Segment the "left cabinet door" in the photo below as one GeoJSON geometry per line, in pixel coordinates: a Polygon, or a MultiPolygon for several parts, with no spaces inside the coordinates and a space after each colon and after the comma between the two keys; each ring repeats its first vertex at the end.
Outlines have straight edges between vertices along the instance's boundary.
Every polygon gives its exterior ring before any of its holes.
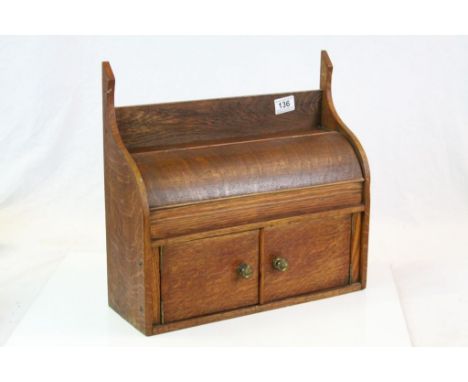
{"type": "Polygon", "coordinates": [[[258,300],[258,231],[250,231],[241,233],[202,239],[181,243],[168,244],[162,248],[161,281],[161,298],[163,306],[163,319],[166,323],[257,304],[258,300]]]}

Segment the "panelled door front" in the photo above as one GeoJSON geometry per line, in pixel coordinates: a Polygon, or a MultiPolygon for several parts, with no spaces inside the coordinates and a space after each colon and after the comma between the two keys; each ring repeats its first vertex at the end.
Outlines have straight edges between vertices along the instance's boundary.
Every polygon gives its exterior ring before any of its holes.
{"type": "Polygon", "coordinates": [[[264,254],[261,266],[263,291],[261,303],[263,303],[312,292],[345,285],[349,283],[350,255],[351,227],[351,215],[308,220],[264,228],[264,254]]]}
{"type": "Polygon", "coordinates": [[[222,236],[195,240],[188,242],[170,244],[162,248],[161,265],[161,297],[163,309],[163,319],[165,323],[258,304],[258,230],[222,236]]]}

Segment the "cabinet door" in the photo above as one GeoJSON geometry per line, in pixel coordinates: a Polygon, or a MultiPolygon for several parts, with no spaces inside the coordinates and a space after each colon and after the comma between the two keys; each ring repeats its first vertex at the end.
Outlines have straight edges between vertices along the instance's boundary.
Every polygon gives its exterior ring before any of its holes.
{"type": "Polygon", "coordinates": [[[250,231],[242,233],[210,238],[201,239],[178,244],[170,244],[162,248],[161,283],[161,296],[163,307],[163,318],[165,323],[251,305],[258,304],[258,231],[250,231]]]}
{"type": "Polygon", "coordinates": [[[288,297],[349,284],[351,221],[351,216],[345,216],[304,221],[264,228],[264,254],[261,266],[263,278],[262,298],[260,302],[264,303],[288,297]]]}

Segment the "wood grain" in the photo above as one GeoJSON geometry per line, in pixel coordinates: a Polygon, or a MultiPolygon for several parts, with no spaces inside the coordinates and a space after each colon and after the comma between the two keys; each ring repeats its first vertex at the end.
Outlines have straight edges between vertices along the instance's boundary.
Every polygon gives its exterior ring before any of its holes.
{"type": "Polygon", "coordinates": [[[115,119],[114,104],[114,94],[115,80],[109,64],[105,61],[102,66],[103,102],[105,199],[106,219],[107,266],[108,274],[108,291],[109,305],[138,329],[147,335],[152,333],[153,324],[160,322],[152,316],[159,310],[159,301],[153,294],[159,283],[154,271],[156,265],[153,261],[149,224],[149,210],[146,193],[142,179],[137,166],[126,149],[119,135],[115,119]]]}
{"type": "Polygon", "coordinates": [[[265,253],[264,248],[265,244],[264,235],[264,227],[263,227],[259,229],[259,253],[258,272],[258,276],[259,282],[258,281],[259,298],[259,304],[263,304],[264,302],[263,292],[264,290],[264,275],[262,269],[262,264],[264,263],[265,259],[265,253]]]}
{"type": "Polygon", "coordinates": [[[320,116],[321,91],[306,91],[301,92],[195,101],[125,107],[119,107],[116,111],[118,125],[124,142],[130,151],[148,147],[153,149],[218,140],[261,136],[272,132],[303,131],[309,131],[313,128],[317,128],[320,116]],[[275,116],[274,105],[274,99],[283,97],[294,94],[296,111],[275,116]]]}
{"type": "Polygon", "coordinates": [[[361,248],[360,244],[362,223],[361,219],[362,213],[354,213],[352,216],[351,249],[350,275],[350,283],[356,282],[359,280],[360,272],[360,252],[361,248]]]}
{"type": "Polygon", "coordinates": [[[320,219],[328,217],[336,217],[361,212],[363,212],[365,208],[362,204],[358,206],[329,210],[302,215],[297,215],[276,219],[254,223],[238,225],[214,230],[198,232],[191,234],[155,240],[151,241],[154,247],[177,242],[186,242],[203,238],[227,235],[233,233],[243,232],[258,229],[280,225],[287,223],[302,222],[312,219],[320,219]]]}
{"type": "Polygon", "coordinates": [[[326,218],[297,223],[264,228],[264,261],[262,265],[262,273],[264,280],[263,301],[268,302],[288,297],[312,292],[323,289],[348,285],[349,275],[350,253],[350,215],[340,217],[326,218]],[[273,259],[278,257],[286,259],[289,264],[287,271],[281,272],[272,267],[273,259]]]}
{"type": "Polygon", "coordinates": [[[253,195],[219,200],[168,208],[154,209],[150,212],[151,236],[155,239],[174,237],[198,232],[207,231],[233,226],[277,219],[284,217],[301,215],[333,209],[338,209],[360,205],[362,200],[362,182],[346,182],[286,191],[253,195]]]}
{"type": "Polygon", "coordinates": [[[170,322],[211,313],[257,304],[258,300],[258,230],[230,235],[197,240],[189,243],[174,244],[164,247],[163,265],[161,271],[162,300],[164,305],[164,322],[170,322]],[[254,274],[248,279],[244,279],[237,274],[237,268],[243,263],[250,265],[254,274]]]}
{"type": "Polygon", "coordinates": [[[274,140],[192,149],[164,152],[151,152],[134,154],[135,160],[141,172],[148,191],[148,199],[150,208],[181,204],[252,194],[271,192],[337,182],[363,179],[361,169],[352,148],[343,136],[335,132],[298,138],[290,137],[274,140]]]}
{"type": "Polygon", "coordinates": [[[368,245],[370,210],[370,170],[366,154],[360,142],[351,130],[347,127],[338,114],[335,108],[332,96],[331,86],[332,82],[333,65],[326,51],[321,51],[321,58],[320,88],[323,92],[321,108],[322,108],[321,117],[321,124],[328,129],[339,131],[343,136],[347,138],[352,146],[359,161],[364,179],[363,190],[363,201],[365,208],[361,219],[360,260],[360,281],[363,288],[365,288],[367,283],[367,267],[368,245]]]}
{"type": "MultiPolygon", "coordinates": [[[[172,331],[218,321],[271,310],[296,304],[299,304],[326,298],[333,297],[360,290],[362,287],[360,283],[355,283],[342,287],[329,289],[304,295],[292,297],[285,299],[268,303],[261,305],[257,305],[213,314],[189,319],[163,325],[155,325],[153,329],[153,334],[160,334],[172,331]]],[[[281,330],[280,326],[277,330],[281,330]]]]}

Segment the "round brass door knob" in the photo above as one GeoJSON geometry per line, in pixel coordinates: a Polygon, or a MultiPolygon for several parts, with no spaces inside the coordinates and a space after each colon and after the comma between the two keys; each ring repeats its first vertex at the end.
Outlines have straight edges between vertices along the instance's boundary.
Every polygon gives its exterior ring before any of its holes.
{"type": "Polygon", "coordinates": [[[249,279],[253,274],[253,271],[251,266],[247,264],[243,263],[242,264],[241,263],[237,269],[237,271],[238,275],[245,279],[249,279]]]}
{"type": "Polygon", "coordinates": [[[273,268],[279,271],[284,272],[288,269],[288,262],[285,258],[277,257],[275,258],[274,258],[272,262],[273,268]]]}

